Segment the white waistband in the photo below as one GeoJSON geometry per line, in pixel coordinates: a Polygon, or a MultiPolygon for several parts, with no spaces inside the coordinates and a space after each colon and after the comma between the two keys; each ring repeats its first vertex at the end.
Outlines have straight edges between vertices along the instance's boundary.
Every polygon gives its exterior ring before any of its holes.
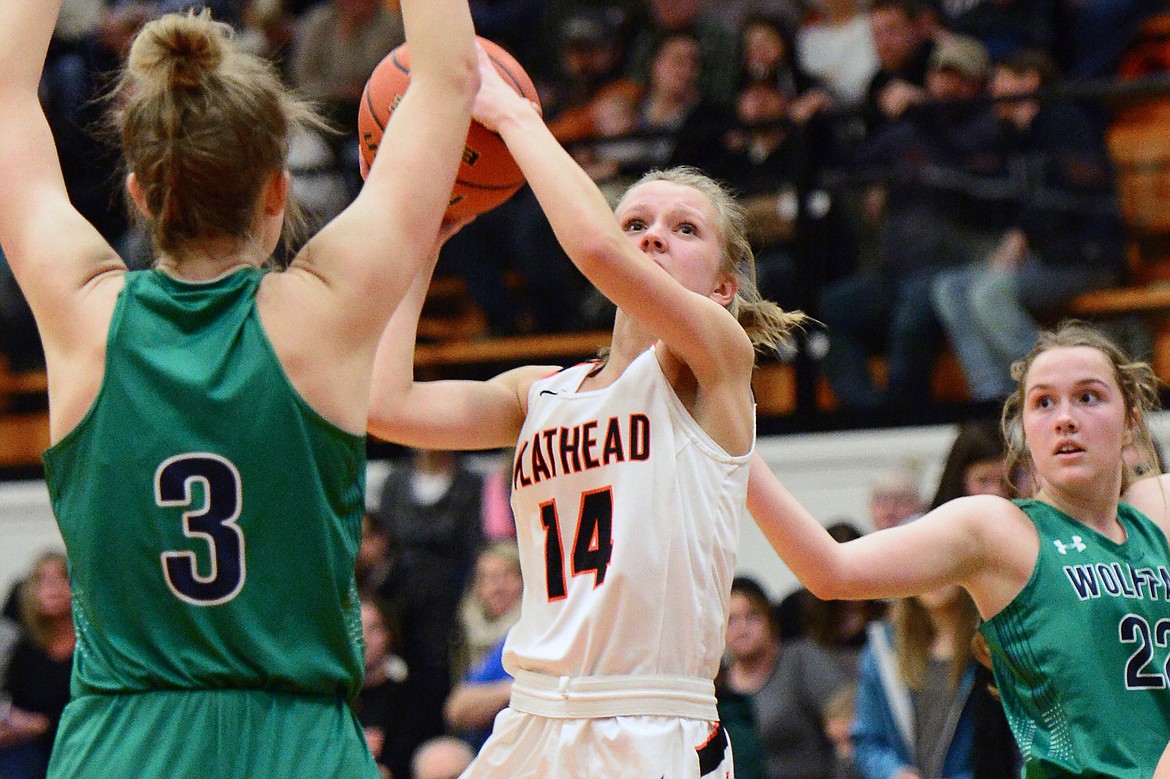
{"type": "Polygon", "coordinates": [[[576,677],[557,677],[516,669],[509,706],[517,711],[552,718],[603,718],[621,716],[656,716],[679,717],[715,722],[718,718],[713,682],[708,679],[678,676],[650,675],[576,677]]]}

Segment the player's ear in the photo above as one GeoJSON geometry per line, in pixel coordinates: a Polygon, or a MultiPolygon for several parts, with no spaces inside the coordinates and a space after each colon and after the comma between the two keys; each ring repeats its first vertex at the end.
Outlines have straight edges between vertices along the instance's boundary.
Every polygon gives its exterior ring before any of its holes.
{"type": "Polygon", "coordinates": [[[152,215],[146,204],[144,191],[141,184],[137,178],[135,173],[130,172],[127,176],[125,185],[128,193],[137,210],[145,217],[150,218],[152,215]]]}
{"type": "Polygon", "coordinates": [[[738,291],[739,280],[734,274],[726,273],[722,273],[718,282],[710,297],[724,307],[728,307],[738,291]]]}
{"type": "Polygon", "coordinates": [[[286,207],[291,183],[291,175],[286,169],[273,174],[265,191],[264,212],[267,216],[275,216],[282,213],[286,207]]]}

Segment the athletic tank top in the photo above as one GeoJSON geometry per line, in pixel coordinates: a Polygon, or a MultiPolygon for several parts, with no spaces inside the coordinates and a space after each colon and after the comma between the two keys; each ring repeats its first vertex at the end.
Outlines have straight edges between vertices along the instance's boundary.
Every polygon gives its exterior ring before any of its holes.
{"type": "Polygon", "coordinates": [[[1167,686],[1170,633],[1170,552],[1164,532],[1132,506],[1120,504],[1117,516],[1126,534],[1126,542],[1117,544],[1047,504],[1032,499],[1015,501],[1037,527],[1041,550],[1029,581],[1012,602],[979,628],[991,646],[994,676],[1011,726],[1025,760],[1024,776],[1029,779],[1045,777],[1113,777],[1117,779],[1149,779],[1170,735],[1170,691],[1167,686]]]}
{"type": "Polygon", "coordinates": [[[153,270],[128,273],[110,324],[103,384],[93,405],[77,427],[44,454],[47,488],[69,555],[77,642],[73,678],[73,695],[171,689],[246,688],[352,697],[359,689],[363,671],[361,623],[353,570],[364,503],[365,437],[347,433],[316,414],[291,386],[261,326],[254,301],[263,271],[248,268],[206,283],[187,283],[153,270]]]}
{"type": "Polygon", "coordinates": [[[670,675],[714,679],[723,649],[731,581],[734,574],[740,518],[744,514],[749,455],[730,456],[701,429],[677,398],[657,362],[654,348],[643,353],[607,388],[581,392],[577,389],[596,364],[581,364],[534,383],[528,394],[528,412],[515,453],[512,496],[524,583],[520,622],[509,632],[504,651],[504,667],[557,676],[670,675]]]}

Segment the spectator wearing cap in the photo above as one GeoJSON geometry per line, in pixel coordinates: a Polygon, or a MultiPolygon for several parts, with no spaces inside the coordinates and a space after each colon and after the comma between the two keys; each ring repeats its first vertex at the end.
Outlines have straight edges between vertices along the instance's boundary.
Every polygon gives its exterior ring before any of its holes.
{"type": "Polygon", "coordinates": [[[971,262],[994,247],[1001,226],[987,222],[987,209],[960,185],[968,177],[979,175],[995,158],[997,127],[989,109],[980,100],[988,68],[988,55],[979,42],[959,35],[941,39],[930,57],[925,89],[929,99],[916,104],[867,140],[856,162],[860,173],[883,181],[866,199],[878,222],[877,264],[829,284],[821,295],[817,316],[828,327],[829,349],[821,366],[840,403],[853,409],[912,408],[930,399],[930,375],[943,335],[929,298],[932,281],[942,270],[971,262]],[[884,352],[887,358],[887,384],[879,388],[868,368],[868,355],[884,352]]]}
{"type": "Polygon", "coordinates": [[[928,89],[931,97],[937,100],[960,101],[975,101],[982,93],[990,70],[990,59],[986,48],[977,40],[967,36],[955,35],[946,37],[935,46],[929,58],[927,79],[935,81],[935,86],[928,89]]]}
{"type": "Polygon", "coordinates": [[[931,293],[935,308],[963,368],[971,393],[978,401],[1004,398],[1014,386],[1009,365],[1029,352],[1039,328],[1037,317],[1060,310],[1070,299],[1084,292],[1121,283],[1125,266],[1123,229],[1108,152],[1096,122],[1078,104],[1042,97],[1037,91],[1051,84],[1057,70],[1046,54],[1026,51],[996,66],[990,89],[1000,127],[1004,161],[1001,187],[1014,219],[996,248],[973,265],[948,271],[935,280],[931,293]]]}
{"type": "Polygon", "coordinates": [[[553,77],[542,82],[540,88],[545,117],[553,134],[563,143],[568,144],[607,133],[605,106],[615,97],[635,103],[641,98],[642,89],[638,84],[622,75],[625,56],[622,31],[626,18],[625,12],[618,6],[575,9],[563,19],[558,35],[560,42],[556,71],[553,77]]]}

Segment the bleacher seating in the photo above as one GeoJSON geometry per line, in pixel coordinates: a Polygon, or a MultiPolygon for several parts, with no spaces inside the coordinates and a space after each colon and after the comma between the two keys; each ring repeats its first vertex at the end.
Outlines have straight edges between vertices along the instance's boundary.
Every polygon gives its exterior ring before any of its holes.
{"type": "Polygon", "coordinates": [[[1170,100],[1163,99],[1129,108],[1119,114],[1110,127],[1107,138],[1118,173],[1119,193],[1128,237],[1130,282],[1128,286],[1083,294],[1070,303],[1068,314],[1092,320],[1101,320],[1136,314],[1148,325],[1153,341],[1152,360],[1157,374],[1165,381],[1170,382],[1170,100]]]}

